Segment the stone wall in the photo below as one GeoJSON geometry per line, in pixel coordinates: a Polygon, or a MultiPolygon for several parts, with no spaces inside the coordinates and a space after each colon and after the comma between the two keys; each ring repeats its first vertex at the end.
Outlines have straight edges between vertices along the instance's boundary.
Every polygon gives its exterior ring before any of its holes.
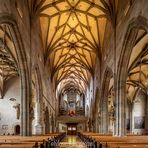
{"type": "Polygon", "coordinates": [[[141,92],[139,92],[136,96],[134,102],[133,101],[132,116],[132,132],[136,134],[139,133],[139,134],[144,133],[145,129],[145,120],[146,114],[145,116],[146,112],[145,113],[146,109],[146,96],[141,92]]]}
{"type": "Polygon", "coordinates": [[[62,123],[59,123],[59,127],[57,128],[59,128],[59,132],[67,132],[67,125],[62,123]]]}
{"type": "MultiPolygon", "coordinates": [[[[108,27],[106,31],[105,37],[104,44],[102,48],[102,56],[101,63],[100,65],[97,61],[96,67],[99,68],[100,66],[100,71],[96,72],[94,77],[97,78],[99,75],[100,77],[99,81],[95,81],[94,89],[98,88],[96,87],[103,88],[103,81],[105,76],[105,72],[108,67],[113,73],[113,80],[114,78],[117,80],[116,84],[120,84],[119,83],[119,81],[123,81],[118,79],[117,78],[117,73],[121,67],[124,69],[126,69],[124,61],[122,65],[119,65],[121,61],[121,57],[122,57],[125,40],[129,40],[126,37],[127,32],[134,20],[140,16],[142,18],[148,19],[148,5],[146,5],[147,1],[145,0],[138,1],[135,0],[131,5],[129,1],[119,1],[119,5],[117,18],[116,35],[116,50],[115,49],[114,43],[114,32],[111,24],[108,23],[107,25],[108,27]],[[116,57],[114,59],[114,52],[115,50],[116,51],[116,57]],[[100,84],[100,86],[97,85],[100,84]],[[115,66],[116,68],[113,67],[115,66]]],[[[122,108],[126,108],[126,101],[122,101],[125,100],[126,100],[126,98],[122,98],[121,102],[120,103],[122,104],[120,108],[120,112],[118,113],[117,113],[123,121],[122,121],[119,126],[118,122],[116,122],[116,127],[120,128],[117,130],[122,132],[119,134],[120,133],[116,134],[119,135],[124,132],[124,127],[123,123],[125,122],[126,118],[127,117],[124,118],[125,112],[127,112],[122,108]],[[122,128],[120,126],[121,124],[122,128]],[[124,104],[125,102],[125,106],[124,104]]],[[[119,89],[123,89],[123,85],[126,85],[121,82],[120,83],[122,85],[121,88],[119,86],[115,86],[116,91],[119,93],[119,89]]],[[[117,94],[119,95],[114,97],[116,101],[117,97],[123,97],[123,95],[122,94],[117,94]]],[[[141,115],[139,116],[143,115],[143,112],[142,114],[138,108],[137,112],[141,115]]],[[[99,94],[101,94],[103,90],[99,89],[99,94]]],[[[127,74],[120,73],[119,75],[122,76],[127,74]]],[[[135,131],[136,132],[138,130],[133,129],[133,131],[135,131]]],[[[139,21],[139,25],[141,23],[143,23],[139,21]]],[[[98,107],[96,110],[97,113],[98,109],[98,107]]],[[[119,105],[119,101],[117,104],[119,105]]],[[[134,108],[137,109],[137,107],[134,108]]],[[[121,121],[120,119],[119,123],[121,121]]]]}
{"type": "MultiPolygon", "coordinates": [[[[49,108],[50,116],[51,114],[55,115],[55,97],[54,82],[51,82],[50,75],[50,71],[49,62],[47,67],[44,62],[44,54],[43,56],[44,51],[42,43],[41,34],[39,23],[38,19],[34,18],[30,12],[30,7],[28,1],[24,0],[18,1],[20,0],[4,0],[6,1],[0,0],[0,15],[1,19],[0,22],[4,20],[8,20],[5,22],[9,22],[9,20],[11,20],[15,22],[14,24],[16,28],[17,35],[19,36],[19,40],[16,41],[18,41],[21,45],[22,49],[18,49],[16,50],[21,50],[24,52],[20,58],[21,55],[18,55],[21,60],[18,65],[20,64],[19,70],[21,79],[21,88],[24,92],[19,95],[23,98],[19,98],[23,100],[23,102],[21,102],[24,107],[24,110],[22,116],[24,116],[22,119],[21,126],[22,132],[21,130],[22,135],[29,135],[29,123],[31,126],[29,116],[30,111],[29,108],[30,96],[32,95],[31,88],[31,77],[32,69],[39,68],[40,82],[39,82],[42,88],[38,93],[37,96],[39,96],[42,103],[41,104],[41,112],[43,118],[44,110],[46,106],[49,108]],[[44,104],[44,109],[43,106],[43,102],[44,104]],[[26,67],[23,66],[26,65],[26,67]],[[44,92],[41,91],[44,90],[44,92]],[[23,83],[25,82],[26,84],[23,83]]],[[[13,37],[14,38],[16,38],[15,33],[13,37]]],[[[4,100],[0,100],[4,102],[5,98],[4,100]]],[[[8,110],[12,110],[10,109],[8,108],[8,110]]],[[[14,27],[13,24],[12,27],[14,27]]],[[[16,39],[14,42],[15,43],[16,39]]]]}
{"type": "Polygon", "coordinates": [[[15,133],[15,125],[20,125],[20,112],[16,107],[17,105],[21,103],[21,95],[20,78],[18,77],[16,77],[12,79],[7,83],[7,90],[3,99],[0,99],[0,135],[6,134],[7,135],[8,133],[11,134],[15,133]],[[17,113],[17,109],[18,111],[18,116],[17,113]]]}

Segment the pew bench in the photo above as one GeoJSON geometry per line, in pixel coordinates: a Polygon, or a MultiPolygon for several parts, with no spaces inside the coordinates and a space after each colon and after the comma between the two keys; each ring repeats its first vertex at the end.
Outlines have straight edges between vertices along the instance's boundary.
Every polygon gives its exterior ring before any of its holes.
{"type": "MultiPolygon", "coordinates": [[[[0,148],[31,148],[35,147],[35,143],[38,143],[38,147],[40,147],[40,144],[46,143],[46,141],[50,141],[52,138],[52,142],[53,140],[60,140],[66,135],[64,134],[60,134],[54,133],[56,134],[50,134],[35,136],[36,135],[27,137],[17,136],[0,136],[0,148]]],[[[58,141],[54,141],[56,142],[58,141]]],[[[48,143],[49,145],[49,142],[48,143]]]]}
{"type": "Polygon", "coordinates": [[[131,135],[133,136],[117,137],[113,137],[107,134],[108,135],[101,135],[97,133],[87,133],[81,134],[80,132],[80,138],[82,135],[82,141],[84,138],[84,142],[87,141],[86,144],[90,142],[91,144],[91,142],[95,144],[96,142],[102,144],[100,145],[103,145],[101,146],[106,148],[105,145],[109,147],[110,148],[123,148],[121,147],[126,148],[136,147],[139,148],[148,148],[148,136],[143,136],[145,135],[141,136],[137,135],[135,136],[131,135]]]}
{"type": "Polygon", "coordinates": [[[109,148],[116,148],[118,146],[120,148],[135,148],[133,147],[138,148],[148,148],[148,144],[139,144],[125,143],[119,143],[121,144],[113,143],[115,144],[111,143],[113,144],[110,143],[108,144],[109,148]]]}
{"type": "Polygon", "coordinates": [[[17,142],[19,143],[14,142],[12,143],[0,143],[0,148],[33,148],[33,147],[35,143],[33,142],[17,142]]]}

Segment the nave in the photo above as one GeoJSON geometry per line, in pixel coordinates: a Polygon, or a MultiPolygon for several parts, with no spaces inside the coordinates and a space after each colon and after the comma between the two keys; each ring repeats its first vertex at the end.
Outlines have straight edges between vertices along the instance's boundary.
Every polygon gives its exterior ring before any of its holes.
{"type": "Polygon", "coordinates": [[[66,136],[60,143],[58,147],[61,148],[86,148],[86,145],[82,142],[78,136],[74,135],[68,135],[70,136],[66,136]]]}
{"type": "Polygon", "coordinates": [[[0,136],[0,148],[132,148],[148,148],[148,136],[132,135],[128,135],[125,137],[113,137],[112,135],[108,134],[99,134],[91,132],[86,132],[82,133],[77,133],[77,135],[68,135],[65,133],[61,134],[59,133],[42,135],[38,136],[21,137],[19,136],[0,136]]]}
{"type": "Polygon", "coordinates": [[[93,144],[112,147],[147,147],[148,135],[148,0],[0,0],[0,147],[11,147],[20,148],[55,146],[65,147],[86,146],[93,146],[93,144]]]}

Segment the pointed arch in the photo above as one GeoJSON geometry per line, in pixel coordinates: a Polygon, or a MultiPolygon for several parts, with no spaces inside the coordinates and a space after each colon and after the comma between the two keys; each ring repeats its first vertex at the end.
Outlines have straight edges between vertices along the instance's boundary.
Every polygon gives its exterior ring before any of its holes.
{"type": "Polygon", "coordinates": [[[102,86],[101,91],[102,89],[100,106],[101,112],[101,127],[102,131],[100,132],[106,132],[107,134],[108,130],[108,93],[110,81],[113,76],[113,74],[112,70],[108,67],[107,67],[104,73],[104,77],[103,79],[102,86]]]}
{"type": "Polygon", "coordinates": [[[23,43],[21,35],[19,31],[19,28],[15,19],[12,15],[5,13],[1,13],[0,16],[0,24],[5,24],[9,25],[11,34],[12,34],[13,39],[16,49],[16,51],[19,63],[19,70],[21,81],[21,89],[22,87],[21,96],[22,96],[21,101],[21,135],[26,136],[30,134],[29,131],[29,107],[30,89],[30,85],[29,87],[30,81],[29,71],[26,54],[23,43]]]}
{"type": "Polygon", "coordinates": [[[137,17],[132,19],[129,24],[127,28],[127,32],[124,38],[124,42],[123,44],[121,53],[120,58],[118,65],[117,76],[117,86],[116,86],[118,89],[116,96],[116,124],[115,135],[120,136],[122,136],[126,134],[125,128],[126,124],[125,117],[125,109],[127,101],[126,96],[126,81],[128,73],[128,65],[133,48],[135,44],[137,34],[139,29],[142,29],[148,32],[148,20],[145,18],[141,16],[139,16],[137,17]],[[120,130],[121,129],[123,130],[120,130]]]}

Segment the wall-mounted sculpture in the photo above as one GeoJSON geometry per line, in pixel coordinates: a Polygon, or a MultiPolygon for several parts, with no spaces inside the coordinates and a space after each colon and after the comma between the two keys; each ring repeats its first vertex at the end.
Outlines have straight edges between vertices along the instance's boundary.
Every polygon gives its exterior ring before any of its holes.
{"type": "Polygon", "coordinates": [[[12,107],[16,109],[16,117],[19,121],[20,117],[20,104],[17,104],[12,107]]]}

